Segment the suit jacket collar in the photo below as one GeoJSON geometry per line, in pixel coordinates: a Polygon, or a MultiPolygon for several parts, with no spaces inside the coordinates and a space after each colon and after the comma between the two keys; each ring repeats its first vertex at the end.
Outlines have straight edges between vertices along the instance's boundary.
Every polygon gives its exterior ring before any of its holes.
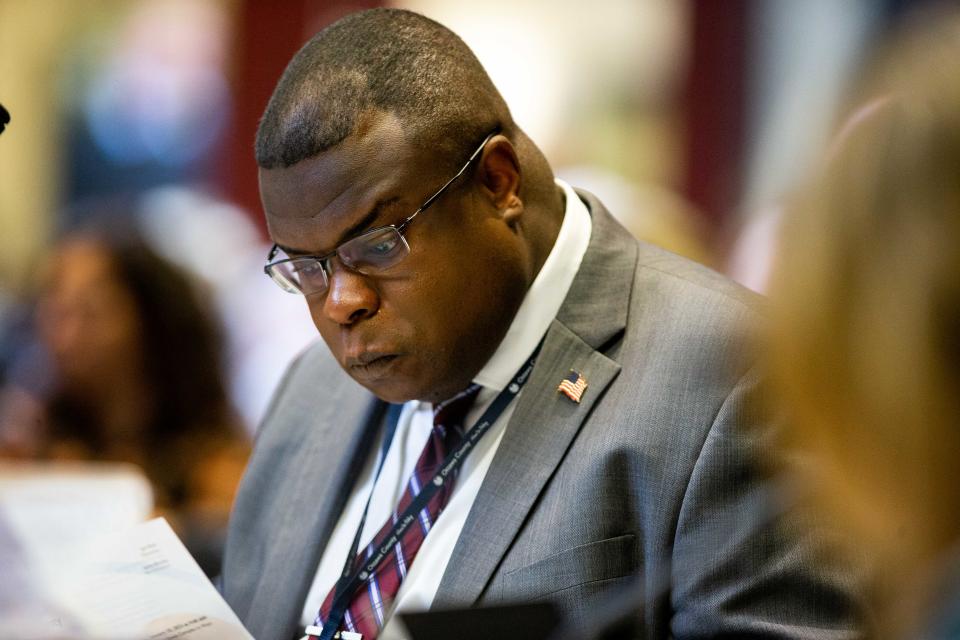
{"type": "Polygon", "coordinates": [[[607,344],[626,327],[633,277],[638,258],[638,246],[636,241],[609,213],[596,197],[586,191],[577,191],[591,212],[592,224],[591,240],[579,271],[557,316],[558,320],[592,348],[598,349],[607,344]]]}
{"type": "Polygon", "coordinates": [[[586,255],[562,307],[548,332],[535,368],[521,396],[448,563],[432,606],[436,609],[474,604],[480,597],[526,519],[535,502],[599,397],[620,371],[620,365],[601,352],[624,333],[638,252],[637,244],[592,195],[579,192],[591,212],[593,230],[586,255]],[[580,372],[590,384],[579,405],[557,392],[557,386],[571,369],[580,372]]]}

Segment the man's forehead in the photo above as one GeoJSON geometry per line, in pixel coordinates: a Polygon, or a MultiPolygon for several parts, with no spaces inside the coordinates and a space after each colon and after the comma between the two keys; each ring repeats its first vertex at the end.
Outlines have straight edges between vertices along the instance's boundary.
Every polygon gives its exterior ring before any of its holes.
{"type": "Polygon", "coordinates": [[[261,193],[267,215],[274,218],[308,219],[317,217],[336,218],[346,215],[355,215],[357,207],[374,207],[378,199],[396,185],[398,174],[413,162],[412,146],[408,143],[400,122],[392,113],[375,112],[364,116],[353,133],[336,146],[287,168],[260,170],[261,193]]]}

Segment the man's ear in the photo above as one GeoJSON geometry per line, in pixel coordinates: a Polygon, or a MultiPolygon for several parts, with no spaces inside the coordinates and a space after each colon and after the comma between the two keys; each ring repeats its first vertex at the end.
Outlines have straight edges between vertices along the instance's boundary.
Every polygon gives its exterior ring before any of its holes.
{"type": "Polygon", "coordinates": [[[479,162],[479,177],[487,195],[504,220],[512,226],[518,222],[523,211],[523,203],[519,195],[521,177],[519,160],[515,148],[504,135],[498,134],[489,140],[485,146],[479,162]]]}

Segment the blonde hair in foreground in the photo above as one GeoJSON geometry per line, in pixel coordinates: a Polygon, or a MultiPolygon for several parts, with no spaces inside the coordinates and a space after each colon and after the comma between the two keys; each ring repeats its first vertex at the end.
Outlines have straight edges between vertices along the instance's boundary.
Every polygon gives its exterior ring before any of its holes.
{"type": "MultiPolygon", "coordinates": [[[[852,543],[878,561],[883,584],[896,585],[893,601],[903,602],[913,580],[936,579],[923,573],[960,542],[960,139],[960,13],[938,16],[897,40],[856,93],[856,105],[870,104],[843,132],[807,193],[787,220],[782,235],[781,260],[773,281],[773,370],[794,424],[793,443],[814,454],[816,497],[848,535],[852,543]]],[[[891,629],[897,622],[881,614],[881,628],[891,629]]]]}

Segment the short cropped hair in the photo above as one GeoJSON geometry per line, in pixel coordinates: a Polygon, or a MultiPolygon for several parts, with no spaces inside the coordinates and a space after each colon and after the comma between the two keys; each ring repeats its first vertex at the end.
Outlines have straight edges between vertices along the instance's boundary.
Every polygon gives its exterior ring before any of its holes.
{"type": "Polygon", "coordinates": [[[495,127],[505,129],[512,124],[507,106],[472,51],[456,34],[434,21],[410,11],[380,8],[352,14],[323,29],[307,42],[288,64],[267,106],[256,135],[256,162],[265,169],[289,167],[337,145],[353,133],[364,114],[374,109],[395,114],[413,145],[436,152],[440,163],[461,163],[463,151],[476,144],[495,127]]]}

